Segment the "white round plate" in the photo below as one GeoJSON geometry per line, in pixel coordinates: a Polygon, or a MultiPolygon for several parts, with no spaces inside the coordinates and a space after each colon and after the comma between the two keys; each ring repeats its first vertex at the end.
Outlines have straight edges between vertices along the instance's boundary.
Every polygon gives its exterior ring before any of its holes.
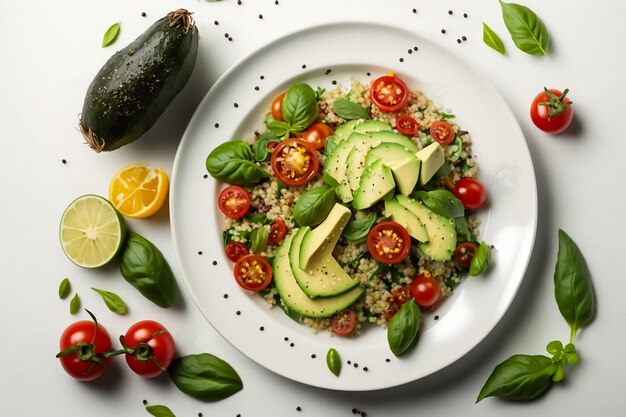
{"type": "Polygon", "coordinates": [[[537,215],[536,185],[532,163],[523,135],[512,113],[492,85],[471,65],[440,46],[411,32],[383,25],[360,23],[341,23],[306,29],[273,42],[241,61],[222,76],[206,95],[189,124],[176,155],[172,176],[170,203],[173,240],[184,280],[198,308],[215,329],[240,351],[264,367],[293,380],[318,387],[350,391],[381,389],[413,381],[439,370],[460,358],[478,344],[496,325],[510,305],[524,275],[534,241],[537,215]],[[262,297],[239,289],[232,275],[232,265],[224,255],[221,227],[223,220],[216,203],[220,184],[206,174],[205,158],[214,147],[227,140],[246,137],[262,127],[262,119],[272,99],[295,81],[304,81],[315,87],[331,88],[334,81],[348,89],[350,77],[365,81],[393,70],[411,89],[421,89],[441,107],[454,113],[460,126],[471,133],[481,172],[479,177],[488,190],[489,202],[480,212],[480,238],[493,245],[492,264],[487,273],[479,277],[464,280],[436,312],[424,316],[419,343],[408,353],[396,359],[389,349],[384,329],[372,327],[356,338],[331,337],[327,332],[315,334],[307,327],[292,320],[279,308],[268,309],[262,297]],[[343,369],[339,377],[331,374],[324,359],[330,347],[337,349],[342,359],[343,369]],[[415,47],[419,50],[407,55],[407,49],[415,47]]]}

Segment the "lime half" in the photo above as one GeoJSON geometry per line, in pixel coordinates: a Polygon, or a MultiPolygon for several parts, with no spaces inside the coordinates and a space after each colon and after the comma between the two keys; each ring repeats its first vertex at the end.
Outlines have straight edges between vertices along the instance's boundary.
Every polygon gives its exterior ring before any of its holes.
{"type": "Polygon", "coordinates": [[[63,251],[70,260],[79,266],[87,268],[96,268],[106,264],[118,253],[125,239],[126,229],[125,221],[121,215],[109,201],[102,197],[95,195],[83,195],[72,202],[63,213],[60,226],[60,239],[63,251]]]}

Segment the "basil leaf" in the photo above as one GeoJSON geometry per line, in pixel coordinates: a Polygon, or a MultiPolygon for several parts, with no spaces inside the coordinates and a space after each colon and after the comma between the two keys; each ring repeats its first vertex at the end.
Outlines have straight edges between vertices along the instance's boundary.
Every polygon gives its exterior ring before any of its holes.
{"type": "Polygon", "coordinates": [[[492,373],[488,378],[481,390],[477,398],[476,402],[491,396],[496,396],[511,400],[530,400],[542,394],[550,388],[552,384],[552,377],[556,371],[557,367],[550,358],[542,355],[513,355],[495,367],[492,373]]]}
{"type": "Polygon", "coordinates": [[[490,262],[490,247],[483,241],[478,246],[475,254],[471,261],[469,271],[471,276],[475,276],[479,275],[486,270],[490,262]]]}
{"type": "Polygon", "coordinates": [[[378,218],[378,214],[371,212],[364,217],[359,219],[355,219],[349,222],[346,226],[342,233],[342,235],[348,243],[355,244],[363,242],[367,237],[372,227],[375,223],[378,218]]]}
{"type": "Polygon", "coordinates": [[[483,22],[483,42],[488,46],[495,50],[501,54],[505,55],[505,47],[501,39],[487,24],[483,22]]]}
{"type": "Polygon", "coordinates": [[[329,369],[335,376],[339,376],[342,366],[341,360],[338,353],[335,348],[330,348],[327,353],[326,358],[326,362],[329,369]]]}
{"type": "Polygon", "coordinates": [[[254,252],[259,253],[263,251],[267,247],[269,236],[269,232],[265,227],[261,226],[260,228],[256,229],[252,232],[250,236],[251,250],[254,252]]]}
{"type": "Polygon", "coordinates": [[[267,148],[267,146],[270,141],[275,141],[279,143],[280,139],[274,132],[270,131],[264,133],[259,136],[252,146],[253,155],[255,160],[259,162],[265,162],[269,160],[271,156],[271,152],[267,148]]]}
{"type": "Polygon", "coordinates": [[[287,123],[283,121],[274,120],[273,118],[269,118],[265,120],[266,127],[275,135],[281,138],[289,135],[292,130],[291,126],[287,123]]]}
{"type": "Polygon", "coordinates": [[[334,190],[325,186],[321,186],[311,189],[304,193],[298,200],[294,206],[292,214],[296,222],[301,226],[314,226],[320,223],[327,217],[335,202],[335,194],[334,190]]]}
{"type": "Polygon", "coordinates": [[[559,245],[556,266],[554,276],[556,301],[562,315],[570,327],[572,342],[576,331],[587,325],[595,315],[596,305],[595,294],[592,286],[590,274],[584,258],[578,247],[564,231],[559,229],[558,234],[559,245]]]}
{"type": "Polygon", "coordinates": [[[366,109],[357,103],[353,102],[346,98],[342,98],[334,101],[333,105],[333,109],[336,114],[340,117],[346,120],[361,119],[371,119],[370,115],[366,109]]]}
{"type": "Polygon", "coordinates": [[[146,406],[146,411],[152,415],[156,417],[176,417],[171,410],[167,407],[163,405],[148,405],[150,406],[146,406]]]}
{"type": "Polygon", "coordinates": [[[533,11],[526,7],[518,4],[510,3],[506,3],[500,0],[504,22],[517,48],[531,55],[548,55],[549,44],[550,44],[549,34],[544,24],[533,11]]]}
{"type": "Polygon", "coordinates": [[[70,294],[71,288],[70,282],[68,278],[66,276],[61,282],[58,289],[58,295],[60,299],[65,299],[70,294]]]}
{"type": "Polygon", "coordinates": [[[235,140],[223,143],[218,146],[207,156],[206,163],[207,171],[215,178],[232,184],[241,185],[252,185],[269,176],[261,167],[252,162],[253,154],[248,144],[241,140],[235,140]]]}
{"type": "Polygon", "coordinates": [[[334,150],[335,150],[338,145],[336,143],[333,139],[333,136],[331,136],[327,138],[326,143],[324,148],[324,152],[326,156],[330,156],[334,150]]]}
{"type": "Polygon", "coordinates": [[[421,317],[421,313],[414,301],[410,300],[403,304],[399,311],[394,315],[388,325],[387,334],[388,343],[391,350],[394,355],[399,356],[412,346],[418,335],[421,317]]]}
{"type": "Polygon", "coordinates": [[[469,230],[467,220],[464,216],[454,217],[455,228],[457,233],[457,235],[461,237],[467,241],[471,241],[471,233],[469,230]]]}
{"type": "Polygon", "coordinates": [[[417,198],[420,199],[424,204],[434,212],[445,217],[453,218],[463,216],[464,214],[464,207],[461,201],[454,196],[451,192],[445,189],[438,189],[430,191],[418,191],[412,194],[417,198]]]}
{"type": "Polygon", "coordinates": [[[197,399],[208,401],[217,401],[228,397],[241,390],[243,387],[242,381],[236,371],[225,361],[215,356],[208,353],[203,353],[176,358],[168,368],[169,376],[180,391],[197,399]]]}
{"type": "Polygon", "coordinates": [[[113,43],[117,38],[120,31],[121,26],[119,23],[115,23],[108,28],[103,37],[102,46],[103,47],[105,47],[113,43]]]}
{"type": "Polygon", "coordinates": [[[91,287],[91,289],[100,294],[102,298],[109,310],[115,313],[122,315],[127,312],[127,308],[124,302],[119,296],[114,293],[97,288],[91,287]]]}
{"type": "Polygon", "coordinates": [[[71,299],[69,308],[70,314],[74,315],[75,314],[79,311],[81,305],[81,301],[79,296],[77,292],[72,299],[71,299]]]}
{"type": "Polygon", "coordinates": [[[245,215],[246,219],[253,223],[264,225],[267,224],[272,223],[272,221],[268,219],[267,215],[264,213],[249,213],[245,215]]]}
{"type": "Polygon", "coordinates": [[[440,111],[438,111],[438,114],[443,120],[447,120],[455,118],[455,115],[453,114],[440,111]]]}
{"type": "Polygon", "coordinates": [[[178,292],[178,287],[176,281],[169,265],[157,247],[149,241],[136,233],[130,232],[127,237],[126,243],[123,249],[120,266],[121,273],[125,280],[135,287],[143,296],[159,306],[165,308],[171,307],[174,303],[178,292]]]}
{"type": "Polygon", "coordinates": [[[309,85],[302,83],[298,83],[291,86],[286,93],[282,103],[282,110],[283,120],[295,130],[303,130],[310,126],[317,118],[319,111],[315,91],[309,85]]]}

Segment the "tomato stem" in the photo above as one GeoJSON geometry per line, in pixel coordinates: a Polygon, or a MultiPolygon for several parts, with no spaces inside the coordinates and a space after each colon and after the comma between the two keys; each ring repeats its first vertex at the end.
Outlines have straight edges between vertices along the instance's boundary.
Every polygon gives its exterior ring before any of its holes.
{"type": "Polygon", "coordinates": [[[544,86],[544,91],[545,95],[550,99],[546,102],[539,102],[538,105],[548,107],[548,122],[552,116],[557,116],[562,114],[573,102],[570,101],[566,102],[564,100],[569,90],[567,87],[560,96],[552,93],[544,86]]]}

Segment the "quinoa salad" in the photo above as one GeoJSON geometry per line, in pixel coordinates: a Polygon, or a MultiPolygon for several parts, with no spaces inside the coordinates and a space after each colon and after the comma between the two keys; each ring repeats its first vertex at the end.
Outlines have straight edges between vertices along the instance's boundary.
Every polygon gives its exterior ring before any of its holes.
{"type": "Polygon", "coordinates": [[[444,111],[420,91],[411,89],[395,74],[389,73],[367,82],[351,80],[349,85],[326,89],[301,83],[295,84],[268,104],[263,130],[249,137],[223,143],[210,153],[206,163],[209,174],[224,183],[217,203],[224,214],[223,239],[227,258],[233,262],[234,276],[244,291],[257,291],[270,308],[281,308],[292,318],[315,331],[328,331],[333,335],[358,337],[369,325],[387,328],[405,303],[411,302],[425,313],[434,312],[467,276],[480,274],[489,262],[489,248],[478,240],[479,222],[476,214],[485,201],[485,190],[477,178],[478,166],[472,148],[472,135],[456,124],[454,114],[444,111]]]}

